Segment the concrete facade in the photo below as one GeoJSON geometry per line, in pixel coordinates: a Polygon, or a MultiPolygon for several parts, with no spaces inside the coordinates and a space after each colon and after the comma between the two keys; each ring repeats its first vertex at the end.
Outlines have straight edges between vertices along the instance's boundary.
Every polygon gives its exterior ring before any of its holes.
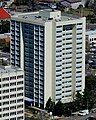
{"type": "Polygon", "coordinates": [[[11,37],[12,35],[11,44],[11,64],[22,68],[25,72],[25,93],[26,97],[32,99],[32,103],[33,105],[37,105],[38,104],[40,106],[45,105],[49,97],[51,97],[54,102],[56,102],[60,100],[64,103],[68,102],[73,101],[73,100],[78,90],[81,94],[84,90],[85,86],[85,29],[86,21],[84,17],[80,18],[74,17],[67,15],[61,16],[61,12],[56,10],[51,10],[47,9],[47,10],[31,13],[26,13],[21,15],[15,16],[12,17],[11,24],[11,37]],[[18,56],[16,51],[21,52],[18,56]]]}
{"type": "Polygon", "coordinates": [[[24,120],[24,72],[19,68],[14,67],[10,66],[0,66],[0,120],[24,120]]]}

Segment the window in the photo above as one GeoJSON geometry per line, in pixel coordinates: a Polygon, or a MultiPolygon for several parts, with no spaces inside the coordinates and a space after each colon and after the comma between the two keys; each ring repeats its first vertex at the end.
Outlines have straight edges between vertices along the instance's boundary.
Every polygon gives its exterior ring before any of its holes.
{"type": "Polygon", "coordinates": [[[64,25],[63,27],[63,31],[67,30],[65,31],[69,30],[72,30],[74,26],[75,25],[70,25],[72,24],[68,25],[64,25]]]}
{"type": "Polygon", "coordinates": [[[61,33],[63,31],[56,31],[56,33],[61,33]]]}
{"type": "Polygon", "coordinates": [[[76,87],[81,87],[81,85],[77,85],[76,87]]]}
{"type": "Polygon", "coordinates": [[[55,37],[58,37],[56,38],[63,37],[61,35],[55,37]]]}
{"type": "Polygon", "coordinates": [[[19,117],[18,116],[17,120],[23,120],[23,116],[19,117]]]}
{"type": "Polygon", "coordinates": [[[72,47],[68,47],[68,48],[65,49],[67,50],[72,49],[72,47]]]}
{"type": "Polygon", "coordinates": [[[72,66],[68,66],[70,67],[66,67],[66,69],[72,68],[72,66]]]}
{"type": "Polygon", "coordinates": [[[17,111],[17,114],[22,114],[23,113],[23,109],[22,111],[17,111]]]}
{"type": "Polygon", "coordinates": [[[78,68],[82,68],[82,66],[77,66],[79,67],[75,67],[78,68]]]}
{"type": "Polygon", "coordinates": [[[77,43],[77,45],[82,44],[82,42],[78,42],[80,43],[77,43]]]}
{"type": "Polygon", "coordinates": [[[17,108],[23,108],[23,105],[18,105],[17,108]]]}
{"type": "Polygon", "coordinates": [[[10,106],[10,110],[12,110],[16,109],[16,106],[12,106],[11,108],[10,106]]]}
{"type": "Polygon", "coordinates": [[[16,88],[12,88],[14,89],[10,89],[10,92],[12,92],[16,91],[16,88]]]}
{"type": "Polygon", "coordinates": [[[23,87],[20,87],[16,89],[18,90],[16,91],[23,90],[23,87]]]}
{"type": "Polygon", "coordinates": [[[9,101],[5,102],[3,102],[3,105],[8,105],[9,103],[9,101]]]}
{"type": "Polygon", "coordinates": [[[71,85],[67,86],[64,87],[66,88],[71,87],[71,85]]]}
{"type": "Polygon", "coordinates": [[[61,94],[62,93],[58,93],[57,95],[56,93],[56,96],[60,96],[61,94]]]}
{"type": "Polygon", "coordinates": [[[9,116],[9,113],[6,113],[4,114],[3,115],[4,118],[6,115],[6,117],[9,116]]]}
{"type": "Polygon", "coordinates": [[[82,28],[77,28],[77,30],[82,30],[82,28]]]}
{"type": "Polygon", "coordinates": [[[23,102],[23,99],[19,99],[18,98],[17,103],[22,102],[23,102]]]}
{"type": "Polygon", "coordinates": [[[3,87],[9,87],[9,84],[3,84],[3,87]]]}
{"type": "MultiPolygon", "coordinates": [[[[16,118],[10,118],[10,120],[16,120],[16,118]]],[[[8,118],[8,120],[9,120],[9,119],[8,118]]]]}
{"type": "Polygon", "coordinates": [[[23,96],[23,93],[19,93],[18,95],[17,93],[17,97],[23,96]]]}
{"type": "Polygon", "coordinates": [[[73,38],[66,38],[66,40],[71,40],[73,38]]]}
{"type": "Polygon", "coordinates": [[[78,47],[77,49],[82,49],[82,47],[78,47]]]}
{"type": "Polygon", "coordinates": [[[3,90],[3,93],[9,93],[9,89],[7,90],[3,90]]]}
{"type": "Polygon", "coordinates": [[[10,80],[16,79],[16,76],[12,76],[11,78],[10,76],[10,80]]]}
{"type": "Polygon", "coordinates": [[[67,76],[64,78],[71,78],[73,76],[67,76]]]}
{"type": "Polygon", "coordinates": [[[83,57],[78,57],[75,59],[81,59],[83,57]]]}
{"type": "Polygon", "coordinates": [[[77,23],[77,25],[82,25],[82,23],[77,23]]]}
{"type": "Polygon", "coordinates": [[[20,75],[16,77],[18,78],[16,79],[23,78],[23,75],[20,75]]]}
{"type": "Polygon", "coordinates": [[[76,76],[76,78],[81,78],[83,76],[79,75],[81,76],[76,76]]]}
{"type": "Polygon", "coordinates": [[[61,91],[61,89],[56,89],[56,91],[61,91]]]}
{"type": "Polygon", "coordinates": [[[23,84],[23,81],[19,81],[21,82],[17,82],[17,85],[23,84]]]}
{"type": "Polygon", "coordinates": [[[1,79],[4,81],[10,80],[9,79],[9,77],[5,78],[1,79]]]}
{"type": "Polygon", "coordinates": [[[71,90],[67,90],[64,92],[71,92],[71,90]]]}
{"type": "Polygon", "coordinates": [[[82,80],[78,80],[77,82],[76,80],[76,83],[80,83],[81,81],[82,80]]]}
{"type": "Polygon", "coordinates": [[[81,35],[83,33],[77,33],[77,35],[81,35]]]}
{"type": "Polygon", "coordinates": [[[9,107],[5,107],[4,109],[3,107],[3,111],[5,111],[9,110],[9,107]]]}
{"type": "Polygon", "coordinates": [[[77,40],[81,40],[82,38],[83,37],[79,37],[78,39],[77,37],[77,40]]]}
{"type": "Polygon", "coordinates": [[[66,45],[69,45],[73,43],[71,41],[70,43],[66,43],[66,45]]]}
{"type": "Polygon", "coordinates": [[[61,75],[62,74],[58,74],[57,76],[56,74],[56,77],[60,77],[61,75]]]}
{"type": "Polygon", "coordinates": [[[11,102],[10,100],[10,104],[16,103],[16,100],[12,100],[11,102]]]}
{"type": "Polygon", "coordinates": [[[16,115],[16,112],[12,112],[11,111],[10,116],[15,115],[16,115]]]}
{"type": "Polygon", "coordinates": [[[16,97],[16,94],[12,94],[11,96],[10,94],[10,98],[12,98],[16,97]]]}
{"type": "Polygon", "coordinates": [[[12,82],[14,83],[10,83],[10,86],[12,86],[16,85],[16,82],[12,82]]]}
{"type": "Polygon", "coordinates": [[[71,97],[71,95],[65,95],[65,97],[71,97]]]}
{"type": "Polygon", "coordinates": [[[78,71],[75,73],[81,73],[83,71],[78,71]]]}
{"type": "Polygon", "coordinates": [[[3,99],[8,99],[9,97],[9,95],[5,95],[7,96],[3,96],[3,99]]]}
{"type": "Polygon", "coordinates": [[[56,26],[56,28],[61,28],[63,26],[56,26]]]}

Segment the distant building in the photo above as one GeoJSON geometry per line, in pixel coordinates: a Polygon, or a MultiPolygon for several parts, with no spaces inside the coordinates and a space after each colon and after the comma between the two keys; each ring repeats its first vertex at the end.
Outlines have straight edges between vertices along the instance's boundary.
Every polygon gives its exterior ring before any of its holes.
{"type": "Polygon", "coordinates": [[[71,8],[71,4],[69,2],[65,1],[61,1],[60,3],[63,8],[64,6],[65,11],[67,11],[71,8]]]}
{"type": "Polygon", "coordinates": [[[10,43],[10,33],[3,33],[5,34],[0,34],[0,43],[2,40],[3,43],[8,44],[10,43]]]}
{"type": "Polygon", "coordinates": [[[45,106],[46,102],[50,96],[54,102],[61,100],[63,103],[72,102],[78,90],[81,94],[84,90],[85,86],[85,31],[86,21],[84,17],[81,18],[69,15],[65,15],[61,16],[61,11],[48,9],[47,9],[36,12],[26,13],[19,15],[13,16],[11,20],[11,64],[15,66],[21,67],[25,72],[25,93],[26,97],[31,99],[33,105],[45,106]]]}
{"type": "Polygon", "coordinates": [[[73,9],[77,9],[81,4],[83,8],[85,5],[83,1],[81,0],[65,0],[71,4],[71,8],[73,9]]]}
{"type": "Polygon", "coordinates": [[[10,66],[0,66],[0,120],[24,120],[24,72],[19,68],[14,67],[10,66]]]}
{"type": "Polygon", "coordinates": [[[91,53],[92,52],[96,51],[96,30],[90,30],[86,32],[86,39],[89,44],[90,48],[91,53]]]}

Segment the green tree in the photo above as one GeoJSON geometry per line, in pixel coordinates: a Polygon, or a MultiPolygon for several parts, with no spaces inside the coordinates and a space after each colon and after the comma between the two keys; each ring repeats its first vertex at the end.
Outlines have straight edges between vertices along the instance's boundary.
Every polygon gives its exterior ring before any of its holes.
{"type": "Polygon", "coordinates": [[[64,104],[60,101],[58,101],[55,105],[53,115],[60,116],[62,116],[64,113],[64,104]]]}
{"type": "Polygon", "coordinates": [[[45,109],[49,112],[53,112],[55,103],[52,101],[51,97],[49,97],[48,101],[47,101],[45,109]]]}
{"type": "Polygon", "coordinates": [[[77,91],[75,103],[76,104],[75,108],[78,112],[81,108],[82,104],[82,95],[78,92],[77,91]]]}
{"type": "Polygon", "coordinates": [[[10,31],[10,22],[8,21],[1,20],[0,27],[0,31],[1,35],[2,33],[6,33],[10,31]]]}

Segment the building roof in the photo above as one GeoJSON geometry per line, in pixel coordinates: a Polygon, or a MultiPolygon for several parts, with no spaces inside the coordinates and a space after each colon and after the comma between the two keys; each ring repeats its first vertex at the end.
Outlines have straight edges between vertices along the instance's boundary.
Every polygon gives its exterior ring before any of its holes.
{"type": "Polygon", "coordinates": [[[72,3],[82,2],[80,1],[82,0],[67,0],[67,2],[72,3]]]}
{"type": "Polygon", "coordinates": [[[74,16],[69,14],[65,14],[65,12],[62,16],[60,12],[61,11],[56,10],[52,11],[53,10],[51,9],[52,10],[47,9],[49,10],[43,9],[45,10],[41,10],[37,12],[33,12],[18,14],[19,15],[14,15],[12,16],[12,20],[16,20],[21,21],[28,23],[32,23],[32,22],[36,24],[37,23],[41,24],[41,25],[45,23],[45,22],[52,21],[60,22],[61,21],[67,21],[74,20],[82,18],[83,17],[74,16]],[[52,14],[54,17],[55,16],[56,16],[54,20],[54,18],[52,18],[52,14]],[[51,16],[51,17],[52,19],[50,19],[50,14],[51,16]],[[54,13],[54,15],[53,14],[53,11],[54,13]],[[51,15],[51,11],[52,13],[51,15]],[[59,18],[58,16],[59,14],[59,18]]]}
{"type": "Polygon", "coordinates": [[[5,66],[4,65],[0,65],[0,73],[8,73],[12,72],[10,73],[15,72],[22,72],[24,71],[20,68],[13,66],[9,65],[5,66]]]}
{"type": "Polygon", "coordinates": [[[4,8],[0,8],[0,19],[10,19],[11,17],[11,16],[4,8]]]}

